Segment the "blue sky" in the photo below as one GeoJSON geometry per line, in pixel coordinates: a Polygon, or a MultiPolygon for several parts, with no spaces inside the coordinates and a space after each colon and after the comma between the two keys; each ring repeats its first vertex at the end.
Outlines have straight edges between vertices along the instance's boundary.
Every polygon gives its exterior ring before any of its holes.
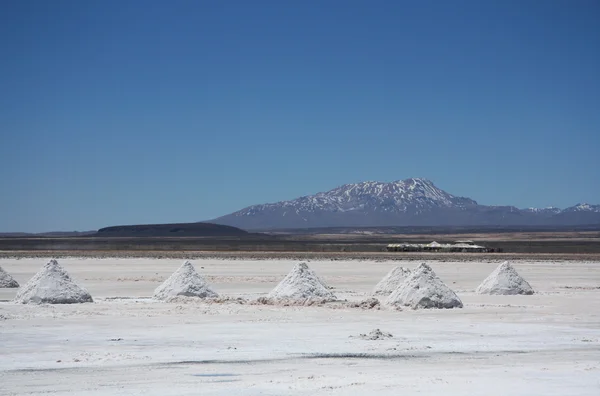
{"type": "Polygon", "coordinates": [[[580,202],[600,203],[600,3],[591,0],[423,1],[141,1],[15,0],[0,2],[0,181],[0,231],[88,230],[118,224],[198,221],[223,215],[249,205],[295,198],[349,183],[368,180],[390,181],[412,177],[426,177],[446,191],[488,204],[567,207],[580,202]]]}

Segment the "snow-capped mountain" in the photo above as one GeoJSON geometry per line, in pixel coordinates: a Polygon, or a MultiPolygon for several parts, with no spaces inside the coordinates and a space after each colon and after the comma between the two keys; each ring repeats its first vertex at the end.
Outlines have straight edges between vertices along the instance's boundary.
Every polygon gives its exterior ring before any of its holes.
{"type": "Polygon", "coordinates": [[[562,212],[585,212],[600,213],[600,205],[592,205],[585,203],[581,203],[571,207],[567,208],[562,212]]]}
{"type": "Polygon", "coordinates": [[[438,188],[429,179],[411,178],[392,182],[366,182],[344,185],[328,191],[287,201],[251,206],[211,221],[218,224],[229,225],[245,229],[266,229],[332,227],[350,227],[418,225],[436,226],[469,225],[538,225],[553,224],[554,220],[559,221],[561,225],[572,224],[591,224],[600,223],[600,205],[580,204],[574,207],[562,210],[553,207],[541,209],[534,208],[520,209],[510,206],[490,206],[480,205],[472,199],[452,195],[438,188]],[[574,217],[570,212],[577,212],[574,217]]]}
{"type": "Polygon", "coordinates": [[[456,197],[438,188],[429,180],[416,178],[388,183],[376,182],[365,182],[353,184],[347,184],[326,192],[318,193],[314,195],[301,197],[294,200],[275,203],[251,206],[234,213],[233,216],[251,216],[271,210],[284,210],[284,216],[288,213],[311,213],[324,211],[337,212],[366,211],[382,211],[404,213],[412,209],[417,211],[435,207],[461,207],[478,204],[469,198],[456,197]]]}
{"type": "Polygon", "coordinates": [[[559,208],[554,207],[550,206],[551,207],[541,208],[530,208],[524,209],[524,211],[532,213],[543,214],[557,214],[563,211],[559,208]]]}

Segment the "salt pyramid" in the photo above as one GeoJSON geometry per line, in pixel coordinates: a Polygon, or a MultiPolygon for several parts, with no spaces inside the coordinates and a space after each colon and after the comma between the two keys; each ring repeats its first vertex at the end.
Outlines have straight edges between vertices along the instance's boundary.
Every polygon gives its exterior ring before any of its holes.
{"type": "Polygon", "coordinates": [[[164,300],[177,296],[182,296],[206,298],[218,297],[218,294],[211,289],[204,278],[196,271],[194,267],[189,261],[185,261],[181,267],[159,286],[155,289],[154,296],[155,299],[164,300]]]}
{"type": "Polygon", "coordinates": [[[19,290],[14,300],[15,303],[34,303],[38,304],[42,303],[61,304],[93,302],[91,295],[84,289],[76,284],[65,270],[58,264],[56,260],[51,260],[19,290]]]}
{"type": "Polygon", "coordinates": [[[285,278],[267,295],[267,298],[278,300],[299,301],[304,301],[312,299],[318,299],[328,301],[333,301],[337,299],[335,295],[330,291],[314,272],[308,266],[304,261],[295,265],[285,278]]]}
{"type": "Polygon", "coordinates": [[[386,296],[390,294],[402,284],[406,278],[410,275],[411,271],[409,269],[399,266],[392,269],[375,287],[373,291],[373,295],[377,295],[386,296]]]}
{"type": "Polygon", "coordinates": [[[383,304],[397,308],[404,306],[408,306],[414,309],[423,308],[462,308],[463,304],[457,295],[447,286],[442,282],[428,264],[422,263],[413,271],[397,289],[388,296],[383,304]]]}
{"type": "Polygon", "coordinates": [[[481,294],[504,295],[518,295],[516,294],[530,295],[534,293],[534,291],[527,281],[525,281],[509,263],[506,261],[501,264],[480,284],[476,290],[477,293],[481,294]]]}
{"type": "Polygon", "coordinates": [[[19,286],[18,282],[14,279],[11,275],[4,271],[2,267],[0,267],[0,288],[18,288],[19,286]]]}

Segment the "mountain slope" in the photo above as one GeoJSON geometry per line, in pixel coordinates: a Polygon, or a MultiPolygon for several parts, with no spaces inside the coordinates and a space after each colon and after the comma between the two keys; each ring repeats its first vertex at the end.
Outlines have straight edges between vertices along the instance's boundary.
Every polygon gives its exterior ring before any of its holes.
{"type": "Polygon", "coordinates": [[[472,199],[452,195],[438,188],[429,179],[411,178],[388,183],[378,182],[367,182],[343,185],[332,190],[281,202],[251,206],[211,221],[213,223],[233,226],[245,229],[269,229],[292,228],[393,226],[409,225],[420,226],[504,225],[519,225],[582,224],[600,223],[600,206],[581,204],[563,211],[555,208],[538,209],[532,208],[523,210],[509,206],[490,206],[480,205],[472,199]]]}
{"type": "Polygon", "coordinates": [[[582,203],[565,209],[552,217],[557,224],[566,225],[595,224],[600,223],[600,205],[591,205],[586,203],[582,203]]]}

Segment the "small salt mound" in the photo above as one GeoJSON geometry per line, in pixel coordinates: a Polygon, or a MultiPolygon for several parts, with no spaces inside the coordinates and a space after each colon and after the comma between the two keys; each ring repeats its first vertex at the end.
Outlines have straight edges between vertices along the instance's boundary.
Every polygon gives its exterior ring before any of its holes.
{"type": "Polygon", "coordinates": [[[0,288],[18,288],[19,286],[18,282],[9,274],[1,267],[0,268],[0,288]]]}
{"type": "Polygon", "coordinates": [[[530,295],[534,293],[534,291],[527,281],[523,279],[511,265],[506,261],[498,266],[478,287],[475,291],[479,294],[506,295],[516,295],[520,294],[525,295],[530,295]]]}
{"type": "Polygon", "coordinates": [[[155,299],[164,300],[177,296],[181,296],[205,298],[215,298],[219,295],[211,289],[203,277],[198,273],[190,262],[186,261],[183,265],[158,287],[155,289],[154,296],[155,299]]]}
{"type": "Polygon", "coordinates": [[[63,304],[93,302],[91,295],[83,288],[79,286],[74,282],[66,271],[58,264],[56,260],[51,260],[20,289],[13,301],[16,303],[31,303],[38,304],[42,303],[59,304],[63,304]]]}
{"type": "Polygon", "coordinates": [[[409,306],[414,309],[423,308],[462,308],[463,304],[456,294],[438,278],[429,265],[423,263],[417,267],[393,293],[389,295],[384,304],[396,308],[403,306],[409,306]]]}
{"type": "Polygon", "coordinates": [[[386,296],[390,294],[399,287],[410,274],[412,272],[408,269],[400,266],[397,266],[390,271],[375,287],[373,291],[373,295],[377,295],[386,296]]]}
{"type": "Polygon", "coordinates": [[[267,295],[267,299],[295,301],[303,301],[311,299],[319,299],[323,301],[332,301],[336,300],[336,296],[331,292],[327,288],[314,272],[310,269],[306,263],[302,262],[294,266],[288,275],[267,295]]]}
{"type": "Polygon", "coordinates": [[[360,338],[364,340],[381,340],[391,338],[394,336],[390,333],[382,331],[379,329],[373,329],[372,331],[366,334],[360,334],[356,337],[350,336],[352,338],[360,338]]]}

